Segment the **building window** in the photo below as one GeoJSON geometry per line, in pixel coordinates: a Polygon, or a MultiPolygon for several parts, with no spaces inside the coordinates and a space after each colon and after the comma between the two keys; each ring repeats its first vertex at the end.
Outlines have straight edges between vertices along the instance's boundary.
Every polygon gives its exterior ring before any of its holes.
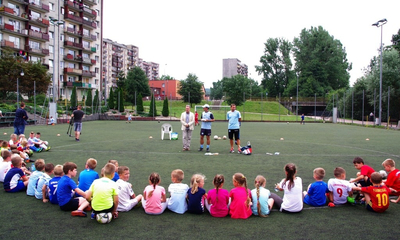
{"type": "Polygon", "coordinates": [[[61,7],[61,14],[64,14],[64,7],[61,7]]]}
{"type": "Polygon", "coordinates": [[[63,69],[64,67],[64,61],[60,61],[59,64],[60,68],[63,69]]]}
{"type": "Polygon", "coordinates": [[[95,68],[95,73],[99,73],[99,68],[95,68]]]}
{"type": "Polygon", "coordinates": [[[99,62],[99,56],[95,56],[96,63],[97,62],[99,62]]]}
{"type": "Polygon", "coordinates": [[[64,75],[60,75],[60,82],[63,82],[64,80],[64,75]]]}
{"type": "Polygon", "coordinates": [[[49,37],[50,39],[54,39],[54,32],[50,31],[49,32],[49,37]]]}
{"type": "Polygon", "coordinates": [[[63,56],[64,54],[64,48],[62,47],[60,47],[60,55],[63,56]]]}
{"type": "Polygon", "coordinates": [[[64,34],[61,34],[60,36],[60,40],[63,41],[64,41],[64,34]]]}
{"type": "Polygon", "coordinates": [[[53,54],[54,52],[54,46],[50,45],[49,48],[49,53],[53,54]]]}
{"type": "Polygon", "coordinates": [[[62,88],[58,89],[60,90],[60,95],[63,96],[64,94],[64,89],[62,88]]]}
{"type": "Polygon", "coordinates": [[[49,8],[52,12],[53,11],[55,10],[54,6],[54,3],[49,3],[49,8]]]}
{"type": "Polygon", "coordinates": [[[51,67],[52,68],[54,64],[53,65],[53,60],[50,59],[49,62],[49,67],[51,67]]]}

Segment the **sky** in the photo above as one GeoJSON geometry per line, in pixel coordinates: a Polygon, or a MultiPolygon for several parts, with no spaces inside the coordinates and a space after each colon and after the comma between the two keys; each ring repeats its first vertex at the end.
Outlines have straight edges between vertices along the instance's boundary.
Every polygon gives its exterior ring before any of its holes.
{"type": "Polygon", "coordinates": [[[222,60],[226,58],[236,58],[249,67],[249,77],[261,83],[262,77],[255,70],[255,65],[260,65],[259,61],[264,52],[264,43],[270,38],[282,38],[292,42],[294,38],[298,37],[303,29],[321,26],[335,39],[340,41],[346,50],[348,62],[353,64],[350,73],[350,86],[363,75],[362,69],[366,68],[374,56],[378,56],[381,42],[381,29],[371,25],[384,17],[388,21],[383,27],[382,39],[384,46],[391,45],[392,34],[397,34],[400,28],[400,0],[373,1],[349,0],[323,1],[311,0],[283,0],[279,1],[263,0],[204,0],[200,1],[176,0],[104,0],[103,31],[103,37],[127,45],[131,44],[139,47],[139,57],[145,61],[158,63],[160,67],[160,75],[169,75],[178,80],[186,79],[189,73],[195,74],[206,88],[212,87],[212,83],[222,79],[222,60]]]}

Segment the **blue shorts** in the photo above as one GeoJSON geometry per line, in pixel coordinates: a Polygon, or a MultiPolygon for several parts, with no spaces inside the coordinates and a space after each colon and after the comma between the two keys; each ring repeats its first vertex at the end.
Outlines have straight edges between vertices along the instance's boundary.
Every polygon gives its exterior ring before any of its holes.
{"type": "Polygon", "coordinates": [[[62,206],[60,206],[61,210],[66,211],[74,211],[78,209],[79,207],[79,199],[77,198],[71,198],[69,202],[62,206]]]}
{"type": "Polygon", "coordinates": [[[81,132],[82,127],[82,123],[80,122],[74,122],[74,131],[77,132],[81,132]]]}
{"type": "Polygon", "coordinates": [[[202,128],[200,132],[200,135],[203,136],[211,136],[211,129],[204,129],[202,128]]]}
{"type": "Polygon", "coordinates": [[[12,193],[17,192],[24,191],[26,188],[22,180],[19,180],[17,186],[14,188],[7,191],[6,189],[6,192],[12,193]]]}

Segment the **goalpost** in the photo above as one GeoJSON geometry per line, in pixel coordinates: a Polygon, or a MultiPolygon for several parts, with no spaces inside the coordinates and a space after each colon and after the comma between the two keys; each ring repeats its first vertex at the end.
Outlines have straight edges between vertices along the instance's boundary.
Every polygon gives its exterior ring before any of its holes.
{"type": "MultiPolygon", "coordinates": [[[[225,116],[224,119],[217,119],[220,120],[226,120],[226,116],[227,112],[231,110],[230,107],[231,106],[223,105],[225,106],[217,105],[208,105],[210,106],[209,111],[211,111],[214,115],[218,113],[219,114],[223,114],[225,116]]],[[[203,105],[195,105],[195,112],[198,111],[199,116],[199,120],[201,118],[201,114],[203,111],[203,105]]]]}

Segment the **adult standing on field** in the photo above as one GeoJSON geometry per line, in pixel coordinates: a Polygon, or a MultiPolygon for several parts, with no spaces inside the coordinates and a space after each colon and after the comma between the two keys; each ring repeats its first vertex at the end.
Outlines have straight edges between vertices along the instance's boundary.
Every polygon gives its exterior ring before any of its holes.
{"type": "Polygon", "coordinates": [[[195,120],[194,115],[191,111],[190,113],[190,105],[186,105],[185,113],[184,111],[181,115],[181,116],[180,120],[182,125],[181,129],[183,134],[182,138],[183,144],[183,151],[189,151],[190,149],[190,147],[192,132],[194,130],[194,126],[195,120]]]}
{"type": "Polygon", "coordinates": [[[241,153],[240,146],[240,141],[239,137],[240,133],[240,128],[241,116],[240,112],[236,110],[236,106],[235,104],[231,104],[231,111],[227,112],[228,128],[228,136],[230,140],[230,147],[231,145],[230,153],[234,153],[233,141],[233,137],[235,137],[236,142],[237,140],[238,149],[238,153],[241,153]]]}
{"type": "Polygon", "coordinates": [[[23,102],[20,103],[20,108],[16,110],[14,124],[14,133],[18,135],[23,134],[24,134],[25,126],[27,123],[28,117],[27,113],[24,108],[25,108],[25,103],[23,102]]]}
{"type": "Polygon", "coordinates": [[[203,150],[204,140],[204,136],[206,136],[207,140],[207,144],[206,151],[209,152],[211,131],[211,125],[213,121],[214,123],[214,118],[213,114],[209,111],[209,105],[207,104],[206,103],[203,107],[203,111],[204,111],[201,116],[201,121],[200,140],[200,147],[198,151],[202,151],[203,150]]]}
{"type": "Polygon", "coordinates": [[[84,115],[84,112],[81,110],[82,106],[80,105],[78,105],[77,110],[74,110],[71,116],[73,118],[74,122],[75,139],[76,141],[80,141],[80,133],[82,129],[82,119],[84,115]]]}

